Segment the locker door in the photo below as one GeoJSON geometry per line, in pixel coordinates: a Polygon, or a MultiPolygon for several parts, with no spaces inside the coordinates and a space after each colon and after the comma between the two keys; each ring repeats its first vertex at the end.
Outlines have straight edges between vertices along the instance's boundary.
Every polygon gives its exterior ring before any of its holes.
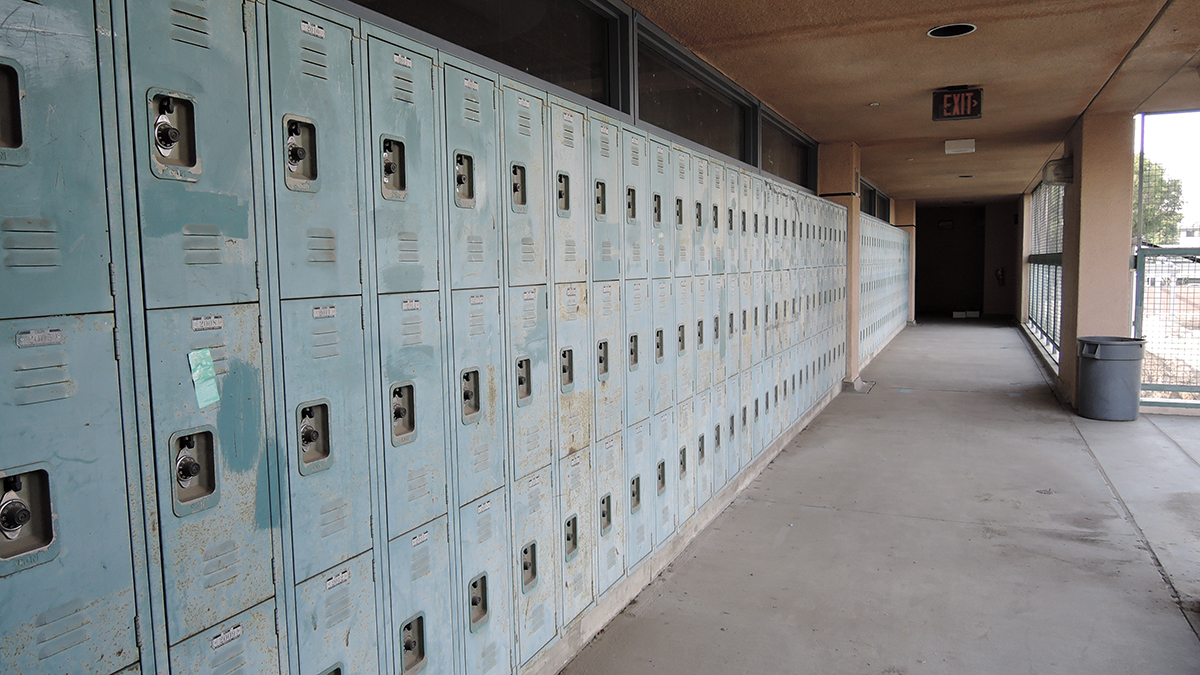
{"type": "Polygon", "coordinates": [[[568,625],[593,602],[592,559],[597,547],[595,535],[597,526],[595,521],[596,487],[590,455],[590,448],[584,448],[560,460],[559,473],[562,483],[560,502],[559,535],[562,570],[562,626],[568,625]]]}
{"type": "Polygon", "coordinates": [[[651,448],[651,423],[648,418],[627,428],[625,435],[625,482],[627,510],[626,533],[627,568],[631,570],[650,553],[653,547],[654,513],[654,499],[655,481],[653,455],[651,448]]]}
{"type": "Polygon", "coordinates": [[[728,427],[725,420],[727,408],[725,381],[716,384],[712,390],[712,408],[710,417],[709,432],[711,448],[710,452],[713,478],[713,494],[719,492],[725,485],[727,481],[727,458],[729,454],[729,446],[725,431],[728,427]]]}
{"type": "Polygon", "coordinates": [[[775,295],[776,272],[768,271],[763,273],[763,303],[764,357],[773,356],[776,352],[778,328],[779,323],[778,306],[775,295]]]}
{"type": "Polygon", "coordinates": [[[650,244],[651,223],[653,219],[651,211],[651,194],[650,178],[652,154],[650,145],[646,137],[636,132],[635,128],[625,126],[622,130],[623,158],[622,173],[623,177],[624,245],[625,256],[624,275],[625,279],[645,279],[649,277],[651,253],[650,244]]]}
{"type": "Polygon", "coordinates": [[[590,196],[586,183],[588,174],[586,124],[583,110],[569,104],[553,99],[550,112],[551,144],[551,162],[550,191],[552,202],[553,276],[555,283],[582,282],[586,280],[591,247],[589,202],[590,196]]]}
{"type": "Polygon", "coordinates": [[[547,286],[508,288],[508,336],[510,368],[507,387],[511,397],[511,420],[514,475],[520,477],[549,464],[553,458],[550,405],[551,367],[548,311],[549,298],[547,286]]]}
{"type": "Polygon", "coordinates": [[[752,273],[752,299],[751,312],[752,316],[751,329],[751,361],[756,364],[763,360],[765,349],[765,300],[766,294],[764,277],[761,272],[752,273]]]}
{"type": "Polygon", "coordinates": [[[740,272],[741,250],[741,215],[742,210],[741,187],[744,175],[739,171],[731,166],[726,171],[725,207],[727,220],[725,229],[726,233],[725,247],[726,253],[726,265],[725,272],[730,274],[740,272]]]}
{"type": "Polygon", "coordinates": [[[670,147],[653,140],[650,144],[651,150],[651,166],[649,178],[650,202],[649,208],[651,257],[651,273],[654,278],[668,278],[673,275],[676,237],[674,209],[674,199],[673,162],[670,147]]]}
{"type": "Polygon", "coordinates": [[[726,275],[724,296],[726,304],[723,316],[722,335],[725,339],[726,378],[733,377],[741,371],[742,334],[741,325],[741,275],[735,274],[726,275]]]}
{"type": "Polygon", "coordinates": [[[713,352],[714,346],[712,336],[712,276],[698,276],[693,278],[695,292],[694,313],[694,325],[692,336],[695,342],[696,380],[697,391],[711,388],[713,377],[713,352]]]}
{"type": "Polygon", "coordinates": [[[739,443],[739,466],[744,468],[751,462],[754,456],[754,406],[753,383],[753,367],[748,367],[742,371],[739,377],[740,393],[739,399],[740,403],[738,425],[739,443]]]}
{"type": "Polygon", "coordinates": [[[678,351],[676,347],[677,323],[674,281],[662,279],[654,281],[652,286],[653,298],[651,333],[649,338],[650,356],[653,362],[652,391],[652,413],[657,414],[665,411],[674,405],[676,394],[677,357],[678,351]]]}
{"type": "Polygon", "coordinates": [[[681,401],[691,397],[695,390],[696,359],[694,306],[695,300],[695,286],[691,277],[675,279],[676,303],[676,330],[673,337],[676,354],[676,400],[681,401]]]}
{"type": "Polygon", "coordinates": [[[764,448],[762,440],[766,432],[766,408],[767,402],[764,398],[763,392],[765,388],[764,383],[764,366],[761,361],[752,368],[752,400],[751,404],[752,422],[752,445],[754,457],[758,457],[764,448]]]}
{"type": "Polygon", "coordinates": [[[367,182],[372,210],[368,215],[376,243],[377,286],[380,293],[437,290],[442,256],[440,218],[442,188],[438,184],[442,177],[438,164],[440,131],[437,127],[441,83],[434,75],[434,60],[409,40],[371,28],[367,44],[367,102],[369,106],[369,132],[366,151],[371,160],[367,182]]]}
{"type": "Polygon", "coordinates": [[[755,226],[755,197],[756,193],[753,176],[747,173],[741,173],[739,181],[740,190],[739,195],[739,248],[740,254],[739,273],[750,273],[753,268],[753,259],[754,243],[757,241],[754,236],[755,226]]]}
{"type": "Polygon", "coordinates": [[[297,586],[296,594],[299,658],[302,673],[329,673],[340,667],[345,672],[370,672],[377,669],[378,663],[373,552],[369,551],[313,577],[297,586]]]}
{"type": "Polygon", "coordinates": [[[503,124],[502,130],[503,168],[510,188],[504,191],[507,195],[505,207],[508,283],[513,286],[545,284],[548,276],[547,231],[548,208],[547,199],[548,173],[546,169],[546,121],[547,109],[543,99],[522,88],[505,85],[501,92],[503,124]]]}
{"type": "Polygon", "coordinates": [[[268,161],[274,173],[274,231],[278,249],[280,294],[284,299],[359,293],[358,167],[354,108],[346,102],[353,101],[355,76],[352,60],[352,28],[272,1],[267,11],[269,64],[268,73],[273,127],[265,132],[272,138],[272,156],[268,161]]]}
{"type": "Polygon", "coordinates": [[[0,289],[0,318],[112,311],[112,298],[109,292],[109,244],[97,71],[96,22],[91,0],[68,0],[50,5],[9,1],[4,4],[5,39],[0,45],[0,72],[6,89],[16,88],[21,93],[13,116],[14,138],[0,142],[0,185],[4,185],[4,199],[0,201],[0,289]],[[45,31],[53,30],[52,40],[45,31]],[[53,124],[39,122],[53,119],[53,124]]]}
{"type": "Polygon", "coordinates": [[[652,304],[651,287],[653,282],[646,280],[625,281],[626,298],[624,342],[626,370],[625,418],[628,425],[647,419],[651,413],[651,374],[654,369],[654,343],[651,331],[651,312],[652,304]]]}
{"type": "Polygon", "coordinates": [[[712,389],[701,391],[694,399],[695,408],[692,435],[695,440],[696,466],[696,503],[697,509],[707,503],[713,492],[715,441],[712,434],[712,418],[713,396],[712,389]]]}
{"type": "Polygon", "coordinates": [[[712,229],[710,160],[694,154],[692,189],[693,202],[687,205],[687,215],[686,222],[691,224],[695,255],[693,271],[695,275],[710,275],[712,270],[712,229]]]}
{"type": "Polygon", "coordinates": [[[450,602],[451,597],[448,516],[442,516],[390,541],[390,583],[392,619],[392,635],[395,645],[395,673],[420,673],[431,675],[451,675],[456,672],[454,650],[454,635],[450,602]]]}
{"type": "Polygon", "coordinates": [[[625,460],[622,434],[618,432],[596,444],[597,481],[596,500],[597,526],[597,597],[603,595],[625,575],[626,527],[627,499],[625,481],[625,460]]]}
{"type": "Polygon", "coordinates": [[[712,276],[712,298],[710,312],[710,333],[712,337],[713,382],[718,383],[722,382],[727,378],[728,360],[728,296],[726,286],[726,276],[722,274],[712,276]]]}
{"type": "Polygon", "coordinates": [[[740,374],[727,379],[725,385],[725,400],[724,421],[723,426],[725,438],[723,445],[725,456],[727,481],[732,481],[737,478],[742,462],[741,452],[742,430],[740,425],[741,395],[740,374]]]}
{"type": "Polygon", "coordinates": [[[265,673],[278,672],[279,666],[275,628],[277,607],[274,600],[270,599],[216,624],[171,648],[168,655],[170,672],[181,675],[205,675],[227,671],[231,663],[241,667],[244,672],[265,673]]]}
{"type": "Polygon", "coordinates": [[[651,501],[653,508],[654,546],[659,549],[675,531],[675,515],[677,510],[678,464],[678,447],[676,443],[678,432],[676,427],[675,408],[670,408],[653,418],[651,429],[651,458],[654,464],[653,497],[651,501]]]}
{"type": "Polygon", "coordinates": [[[732,215],[726,211],[727,198],[726,177],[727,173],[724,165],[714,160],[710,163],[711,181],[711,189],[710,193],[711,205],[709,209],[711,216],[708,228],[711,233],[711,270],[714,275],[725,273],[727,268],[726,259],[727,231],[732,223],[732,215]]]}
{"type": "Polygon", "coordinates": [[[460,634],[464,642],[467,673],[509,673],[512,669],[512,589],[509,573],[510,564],[508,557],[511,547],[508,534],[508,514],[505,490],[500,489],[464,506],[460,511],[460,547],[462,578],[460,634]]]}
{"type": "Polygon", "coordinates": [[[766,198],[767,225],[765,242],[766,254],[765,270],[779,270],[780,256],[780,225],[782,194],[780,186],[774,181],[767,181],[766,198]]]}
{"type": "Polygon", "coordinates": [[[273,596],[271,537],[258,328],[259,314],[255,305],[225,305],[193,309],[157,310],[147,313],[148,350],[164,578],[174,581],[164,585],[168,641],[172,644],[213,626],[273,596]],[[218,400],[212,404],[193,384],[192,361],[200,367],[211,358],[218,400]],[[196,464],[200,472],[180,482],[180,471],[196,464]]]}
{"type": "Polygon", "coordinates": [[[621,167],[620,128],[605,117],[589,112],[588,125],[588,145],[590,165],[588,192],[591,196],[590,205],[592,225],[592,277],[596,280],[619,280],[621,270],[625,197],[622,188],[620,171],[621,167]]]}
{"type": "Polygon", "coordinates": [[[598,282],[594,285],[595,301],[593,364],[596,370],[595,418],[596,439],[604,439],[625,427],[623,422],[626,360],[624,334],[622,330],[622,315],[621,282],[598,282]]]}
{"type": "Polygon", "coordinates": [[[740,367],[742,372],[749,371],[754,361],[754,311],[755,305],[753,293],[753,274],[743,272],[740,276],[740,307],[739,311],[741,327],[741,333],[739,339],[741,351],[740,360],[740,367]]]}
{"type": "Polygon", "coordinates": [[[674,202],[669,211],[672,215],[675,229],[675,250],[674,271],[675,277],[689,277],[693,274],[695,249],[696,207],[693,203],[693,171],[691,154],[676,146],[671,152],[673,162],[672,177],[674,202]]]}
{"type": "Polygon", "coordinates": [[[8,320],[0,323],[0,363],[4,394],[0,402],[0,419],[5,431],[0,456],[0,503],[29,515],[28,522],[0,537],[0,629],[7,638],[0,643],[0,662],[13,672],[111,673],[138,660],[134,631],[134,593],[117,368],[113,350],[113,317],[109,314],[41,319],[8,320]]]}
{"type": "Polygon", "coordinates": [[[499,292],[495,289],[467,290],[451,292],[453,351],[453,376],[456,382],[450,387],[455,403],[451,410],[452,426],[455,430],[458,491],[459,503],[470,502],[503,485],[505,481],[506,470],[504,398],[499,387],[506,380],[501,343],[499,292]]]}
{"type": "Polygon", "coordinates": [[[497,152],[498,137],[495,84],[491,77],[445,65],[446,173],[449,221],[450,279],[452,289],[494,287],[499,284],[500,246],[498,227],[501,181],[497,173],[499,164],[497,152]]]}
{"type": "Polygon", "coordinates": [[[513,535],[512,539],[516,626],[519,649],[519,663],[525,664],[556,635],[557,593],[559,588],[558,541],[554,504],[551,497],[555,492],[552,482],[552,467],[548,466],[515,482],[513,490],[513,535]]]}
{"type": "MultiPolygon", "coordinates": [[[[245,36],[242,30],[243,12],[235,3],[218,4],[187,15],[170,3],[138,0],[127,3],[129,32],[139,38],[129,42],[131,87],[138,104],[133,107],[136,172],[145,303],[150,308],[256,301],[253,191],[256,180],[251,171],[251,145],[245,36]]],[[[97,182],[79,182],[80,188],[97,182]]]]}
{"type": "Polygon", "coordinates": [[[696,409],[695,399],[690,398],[677,404],[677,423],[676,450],[672,469],[677,477],[677,498],[676,527],[682,526],[695,512],[697,504],[697,461],[695,429],[696,409]]]}
{"type": "Polygon", "coordinates": [[[591,363],[593,350],[591,338],[587,285],[582,283],[558,284],[555,289],[555,349],[551,356],[557,364],[550,384],[557,393],[558,407],[558,457],[563,457],[589,446],[592,440],[593,402],[594,394],[591,363]]]}
{"type": "Polygon", "coordinates": [[[380,366],[383,407],[382,432],[386,485],[387,529],[389,539],[447,512],[447,487],[446,458],[449,445],[446,433],[443,342],[445,338],[439,295],[434,292],[379,295],[379,332],[380,366]]]}

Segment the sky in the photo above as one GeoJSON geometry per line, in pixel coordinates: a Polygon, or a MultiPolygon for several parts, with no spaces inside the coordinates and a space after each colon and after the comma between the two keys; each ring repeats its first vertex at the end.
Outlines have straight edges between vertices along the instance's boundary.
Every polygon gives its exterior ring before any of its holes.
{"type": "Polygon", "coordinates": [[[1200,224],[1200,111],[1194,112],[1145,115],[1145,127],[1144,146],[1147,159],[1163,164],[1168,177],[1181,180],[1184,204],[1182,225],[1200,224]]]}

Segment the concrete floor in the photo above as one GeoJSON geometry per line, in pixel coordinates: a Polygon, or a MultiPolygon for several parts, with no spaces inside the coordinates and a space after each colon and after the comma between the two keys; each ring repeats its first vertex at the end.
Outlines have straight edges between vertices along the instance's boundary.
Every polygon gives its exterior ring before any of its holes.
{"type": "Polygon", "coordinates": [[[1096,423],[1067,413],[1058,405],[1022,336],[1013,328],[974,323],[933,323],[905,329],[863,375],[878,383],[870,393],[840,395],[705,532],[563,671],[566,675],[708,673],[905,674],[1200,673],[1200,642],[1181,609],[1200,600],[1200,463],[1200,418],[1152,416],[1130,423],[1096,423]]]}

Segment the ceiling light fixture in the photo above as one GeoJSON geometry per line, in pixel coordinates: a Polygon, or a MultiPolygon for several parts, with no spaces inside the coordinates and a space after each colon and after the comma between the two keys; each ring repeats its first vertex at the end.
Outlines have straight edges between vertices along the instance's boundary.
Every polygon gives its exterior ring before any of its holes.
{"type": "Polygon", "coordinates": [[[951,155],[956,154],[969,154],[975,152],[975,139],[965,139],[947,140],[945,143],[945,154],[951,155]]]}
{"type": "Polygon", "coordinates": [[[966,179],[973,178],[973,175],[959,175],[958,177],[962,179],[966,179]]]}
{"type": "Polygon", "coordinates": [[[870,104],[869,102],[869,107],[873,107],[871,108],[877,107],[881,104],[877,102],[871,102],[870,104]]]}
{"type": "Polygon", "coordinates": [[[934,38],[950,38],[957,37],[969,34],[975,31],[977,27],[975,25],[967,23],[954,23],[936,27],[928,31],[927,35],[934,38]]]}

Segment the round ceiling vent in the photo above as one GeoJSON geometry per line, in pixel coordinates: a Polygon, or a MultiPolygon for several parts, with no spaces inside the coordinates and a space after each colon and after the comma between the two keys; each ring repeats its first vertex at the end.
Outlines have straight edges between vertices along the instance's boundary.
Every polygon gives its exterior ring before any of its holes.
{"type": "Polygon", "coordinates": [[[975,25],[967,23],[955,23],[936,27],[928,31],[928,36],[936,38],[948,38],[957,37],[969,34],[975,31],[977,27],[975,25]]]}

